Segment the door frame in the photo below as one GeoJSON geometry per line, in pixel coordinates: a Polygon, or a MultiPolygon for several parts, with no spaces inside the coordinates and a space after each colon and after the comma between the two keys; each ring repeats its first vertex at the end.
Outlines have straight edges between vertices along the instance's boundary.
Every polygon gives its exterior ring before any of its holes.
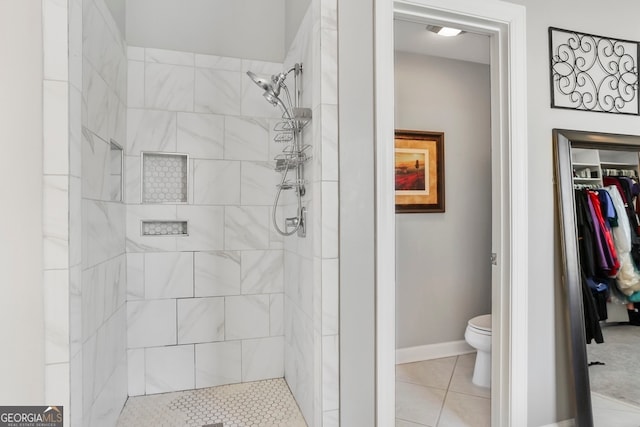
{"type": "Polygon", "coordinates": [[[398,16],[418,22],[425,21],[436,24],[445,24],[489,35],[491,40],[492,178],[492,214],[493,238],[492,249],[498,256],[492,275],[492,347],[492,368],[491,417],[493,426],[527,426],[528,342],[528,212],[526,68],[526,19],[524,6],[496,0],[395,0],[375,0],[375,67],[376,233],[376,418],[378,427],[395,425],[395,213],[393,170],[394,158],[393,142],[394,128],[394,69],[393,20],[398,16]]]}

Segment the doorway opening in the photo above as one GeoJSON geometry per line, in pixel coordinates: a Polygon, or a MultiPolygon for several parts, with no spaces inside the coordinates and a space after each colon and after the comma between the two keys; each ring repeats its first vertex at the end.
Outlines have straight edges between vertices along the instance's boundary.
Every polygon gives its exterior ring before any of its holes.
{"type": "Polygon", "coordinates": [[[492,251],[491,94],[489,36],[466,31],[454,37],[447,37],[428,31],[432,26],[396,18],[394,23],[395,119],[396,134],[395,179],[396,203],[396,422],[408,421],[421,425],[449,425],[454,420],[471,425],[490,425],[490,398],[492,266],[489,255],[492,251]],[[422,157],[417,141],[412,144],[399,138],[404,132],[442,132],[442,160],[435,161],[431,158],[418,168],[412,159],[422,157]],[[407,181],[415,175],[424,179],[432,188],[438,181],[443,211],[413,207],[414,187],[407,189],[407,181]],[[415,153],[399,146],[416,145],[415,153]],[[404,212],[407,200],[412,213],[404,212]],[[402,161],[410,155],[412,162],[402,161]],[[468,322],[477,326],[467,327],[468,322]]]}
{"type": "Polygon", "coordinates": [[[391,6],[376,2],[376,72],[377,178],[377,259],[386,261],[377,265],[377,413],[378,425],[393,425],[395,421],[395,399],[388,399],[390,389],[395,391],[395,219],[393,177],[394,150],[392,144],[394,128],[394,88],[387,82],[394,81],[392,32],[394,18],[425,24],[451,26],[490,36],[491,66],[491,79],[492,247],[491,252],[496,254],[496,264],[492,269],[492,365],[491,414],[492,426],[527,425],[527,210],[526,193],[527,184],[526,143],[526,71],[524,53],[525,20],[523,7],[496,1],[489,8],[485,3],[480,7],[472,1],[463,1],[454,7],[441,0],[421,0],[419,4],[397,1],[391,6]]]}

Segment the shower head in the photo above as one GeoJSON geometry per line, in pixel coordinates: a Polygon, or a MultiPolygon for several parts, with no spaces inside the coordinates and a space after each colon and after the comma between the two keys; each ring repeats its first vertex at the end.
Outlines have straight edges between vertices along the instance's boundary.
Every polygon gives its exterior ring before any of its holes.
{"type": "Polygon", "coordinates": [[[263,95],[268,102],[274,106],[278,106],[282,109],[286,116],[291,116],[289,109],[293,106],[289,92],[285,81],[290,72],[295,72],[296,77],[301,71],[301,64],[296,64],[290,70],[272,75],[270,79],[268,78],[259,77],[251,71],[247,71],[246,73],[253,82],[265,91],[263,95]],[[287,104],[279,97],[282,89],[286,96],[285,100],[287,104]]]}
{"type": "Polygon", "coordinates": [[[271,104],[275,106],[281,103],[282,102],[279,97],[280,96],[277,96],[273,90],[267,90],[263,95],[266,100],[271,104]]]}
{"type": "Polygon", "coordinates": [[[250,71],[247,71],[246,73],[254,83],[263,89],[263,90],[268,91],[273,89],[273,84],[268,80],[264,78],[259,77],[254,73],[250,71]]]}

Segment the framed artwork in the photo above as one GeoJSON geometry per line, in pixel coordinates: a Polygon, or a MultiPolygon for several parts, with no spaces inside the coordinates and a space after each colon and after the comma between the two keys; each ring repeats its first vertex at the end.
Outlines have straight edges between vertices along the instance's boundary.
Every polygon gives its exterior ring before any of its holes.
{"type": "Polygon", "coordinates": [[[422,213],[445,212],[444,181],[444,133],[438,132],[407,130],[395,130],[395,197],[396,213],[422,213]]]}
{"type": "Polygon", "coordinates": [[[551,76],[551,107],[597,112],[637,115],[640,113],[640,98],[638,94],[638,61],[640,54],[640,44],[635,41],[623,40],[549,27],[550,68],[551,76]]]}

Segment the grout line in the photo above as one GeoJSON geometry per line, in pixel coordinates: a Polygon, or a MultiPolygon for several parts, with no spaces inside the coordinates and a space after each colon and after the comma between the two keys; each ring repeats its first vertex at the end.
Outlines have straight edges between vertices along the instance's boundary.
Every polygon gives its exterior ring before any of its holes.
{"type": "Polygon", "coordinates": [[[459,356],[456,356],[456,360],[452,371],[451,376],[447,385],[447,389],[446,389],[443,401],[437,418],[436,425],[437,426],[439,425],[443,412],[448,396],[453,376],[459,360],[459,356]]]}

